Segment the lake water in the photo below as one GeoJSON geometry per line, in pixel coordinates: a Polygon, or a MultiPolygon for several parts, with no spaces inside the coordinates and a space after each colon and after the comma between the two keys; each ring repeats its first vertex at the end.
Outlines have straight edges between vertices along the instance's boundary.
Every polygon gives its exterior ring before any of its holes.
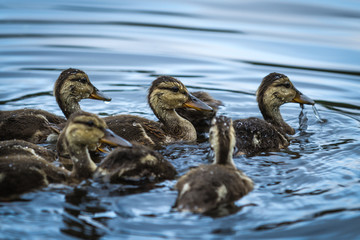
{"type": "MultiPolygon", "coordinates": [[[[288,150],[251,157],[235,157],[236,165],[255,181],[255,190],[235,203],[240,208],[236,213],[216,218],[192,214],[183,214],[171,210],[177,194],[173,189],[176,180],[140,187],[86,182],[75,188],[62,185],[56,185],[24,195],[22,201],[0,203],[0,239],[67,239],[80,238],[103,239],[290,239],[360,239],[360,1],[334,1],[286,0],[273,1],[199,0],[151,1],[79,0],[45,1],[6,0],[0,2],[0,111],[24,108],[39,108],[62,115],[52,95],[53,84],[62,70],[72,66],[86,71],[94,85],[113,98],[109,104],[84,99],[80,104],[84,110],[102,115],[129,113],[155,119],[146,101],[147,89],[156,76],[163,74],[177,77],[192,91],[205,90],[225,103],[219,112],[233,118],[261,117],[254,94],[262,78],[270,72],[286,73],[299,90],[315,100],[317,108],[325,122],[321,123],[316,119],[310,107],[305,107],[309,124],[306,130],[300,130],[298,117],[301,110],[298,104],[286,104],[281,108],[284,119],[297,130],[288,150]]],[[[207,141],[194,145],[171,145],[162,150],[165,157],[183,174],[191,167],[210,162],[209,145],[207,141]]]]}

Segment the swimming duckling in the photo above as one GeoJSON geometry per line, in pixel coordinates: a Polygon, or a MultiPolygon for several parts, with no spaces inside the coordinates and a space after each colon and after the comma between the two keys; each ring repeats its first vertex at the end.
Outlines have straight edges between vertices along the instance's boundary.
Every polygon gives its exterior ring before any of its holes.
{"type": "Polygon", "coordinates": [[[213,119],[210,131],[210,143],[215,155],[214,162],[212,165],[201,165],[191,170],[179,179],[175,187],[178,191],[178,195],[174,207],[180,211],[189,211],[195,213],[207,213],[223,205],[230,204],[244,196],[253,189],[253,181],[242,172],[236,168],[232,157],[236,139],[232,121],[231,119],[224,116],[220,116],[213,119]]]}
{"type": "Polygon", "coordinates": [[[145,118],[129,115],[121,115],[106,117],[105,120],[110,129],[120,136],[130,141],[134,141],[144,145],[155,146],[180,141],[190,142],[197,140],[197,134],[193,125],[187,120],[178,115],[175,109],[183,107],[191,108],[202,111],[212,111],[212,109],[204,103],[190,94],[184,85],[178,80],[169,76],[161,76],[154,80],[149,90],[148,97],[148,102],[155,115],[161,122],[156,122],[145,118]]]}
{"type": "Polygon", "coordinates": [[[280,149],[285,148],[290,144],[287,134],[293,135],[296,131],[283,120],[279,107],[285,103],[292,102],[303,104],[308,104],[315,105],[314,101],[297,90],[286,75],[278,73],[271,73],[264,78],[257,91],[257,100],[259,108],[264,118],[264,120],[257,118],[239,119],[234,121],[234,126],[236,134],[236,139],[237,155],[253,155],[257,153],[268,151],[277,151],[280,149]]]}
{"type": "Polygon", "coordinates": [[[114,150],[100,163],[94,177],[101,177],[106,181],[113,183],[131,183],[139,184],[137,183],[156,182],[169,179],[174,179],[177,173],[173,165],[169,162],[159,153],[145,146],[134,143],[132,148],[118,148],[114,150]]]}
{"type": "Polygon", "coordinates": [[[90,157],[87,146],[91,144],[95,144],[100,141],[121,146],[129,147],[132,145],[125,140],[115,135],[106,127],[106,123],[95,115],[80,111],[71,115],[62,133],[65,134],[65,138],[63,138],[67,145],[73,165],[73,168],[71,172],[65,169],[52,165],[45,157],[30,150],[31,154],[23,153],[0,156],[0,199],[4,200],[13,198],[25,192],[46,186],[51,183],[64,183],[69,184],[76,183],[83,179],[91,177],[97,167],[90,157]]]}
{"type": "Polygon", "coordinates": [[[0,157],[4,157],[12,155],[30,156],[38,156],[43,159],[44,159],[49,162],[53,162],[57,161],[59,162],[61,166],[63,166],[67,169],[71,169],[72,167],[72,163],[70,158],[57,157],[56,153],[55,152],[51,150],[35,144],[22,140],[8,140],[4,141],[0,141],[0,157]]]}
{"type": "MultiPolygon", "coordinates": [[[[0,111],[0,140],[20,139],[35,143],[43,143],[51,133],[57,133],[56,125],[67,122],[64,118],[39,109],[18,109],[20,110],[4,111],[0,111]]],[[[67,119],[72,113],[80,110],[79,100],[88,98],[107,101],[111,100],[91,84],[87,74],[81,70],[69,68],[61,73],[54,85],[54,95],[59,106],[67,119]]]]}
{"type": "Polygon", "coordinates": [[[209,93],[201,91],[197,91],[199,92],[191,92],[191,94],[212,108],[213,110],[212,112],[208,111],[197,111],[193,109],[189,108],[182,108],[176,109],[176,112],[182,117],[188,120],[192,123],[196,130],[198,134],[209,132],[209,130],[211,125],[211,121],[216,114],[219,108],[219,107],[224,104],[219,100],[214,99],[209,93]]]}

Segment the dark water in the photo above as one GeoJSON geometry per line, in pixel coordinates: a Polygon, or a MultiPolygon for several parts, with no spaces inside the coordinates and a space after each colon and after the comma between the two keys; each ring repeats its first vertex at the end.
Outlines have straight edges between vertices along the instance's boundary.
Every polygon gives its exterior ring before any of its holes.
{"type": "MultiPolygon", "coordinates": [[[[69,239],[73,238],[130,239],[229,239],[241,237],[251,239],[360,239],[360,6],[360,1],[264,1],[217,1],[185,0],[167,1],[83,1],[79,0],[41,1],[0,1],[0,109],[39,108],[61,114],[51,93],[54,82],[63,68],[74,67],[86,71],[94,84],[113,98],[110,104],[85,100],[81,104],[84,110],[104,115],[131,113],[154,119],[146,101],[146,93],[150,83],[160,74],[176,76],[186,84],[191,91],[204,89],[225,103],[219,112],[235,119],[252,116],[260,117],[254,94],[261,80],[266,74],[276,71],[288,75],[297,88],[317,102],[317,108],[325,122],[320,124],[308,106],[304,110],[308,119],[307,129],[299,130],[298,116],[301,110],[298,104],[287,104],[282,107],[283,116],[290,125],[298,129],[288,150],[251,157],[239,157],[235,159],[236,165],[250,176],[256,184],[254,191],[235,203],[239,208],[235,214],[217,218],[173,212],[171,209],[177,194],[172,189],[176,181],[138,187],[85,182],[76,188],[58,185],[24,195],[23,201],[0,203],[0,239],[69,239]]],[[[170,145],[161,152],[176,166],[181,175],[191,167],[211,161],[208,142],[195,145],[170,145]]]]}

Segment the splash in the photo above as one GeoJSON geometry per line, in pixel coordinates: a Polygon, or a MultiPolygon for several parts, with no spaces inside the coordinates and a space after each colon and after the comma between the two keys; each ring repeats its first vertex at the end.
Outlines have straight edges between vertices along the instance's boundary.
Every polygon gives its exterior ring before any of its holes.
{"type": "Polygon", "coordinates": [[[315,106],[316,105],[312,105],[313,111],[315,116],[318,120],[318,121],[322,123],[325,122],[322,118],[321,120],[321,118],[318,111],[315,106]]]}
{"type": "Polygon", "coordinates": [[[308,125],[307,123],[308,123],[307,113],[305,112],[304,111],[304,106],[305,105],[301,104],[300,103],[301,111],[298,118],[299,118],[299,130],[303,131],[307,129],[308,125]]]}

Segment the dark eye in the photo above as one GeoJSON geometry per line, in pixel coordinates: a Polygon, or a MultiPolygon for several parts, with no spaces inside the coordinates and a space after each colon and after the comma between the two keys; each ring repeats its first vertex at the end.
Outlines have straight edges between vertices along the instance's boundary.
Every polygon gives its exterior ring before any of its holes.
{"type": "Polygon", "coordinates": [[[179,90],[180,89],[176,86],[173,87],[169,89],[174,92],[178,92],[179,90]]]}
{"type": "Polygon", "coordinates": [[[287,82],[283,84],[284,87],[289,88],[291,87],[291,84],[288,82],[287,82]]]}
{"type": "Polygon", "coordinates": [[[84,76],[83,78],[79,78],[78,81],[82,83],[87,83],[87,80],[84,76]]]}
{"type": "Polygon", "coordinates": [[[86,125],[90,126],[91,127],[95,125],[93,121],[91,120],[87,122],[86,121],[86,125]]]}

